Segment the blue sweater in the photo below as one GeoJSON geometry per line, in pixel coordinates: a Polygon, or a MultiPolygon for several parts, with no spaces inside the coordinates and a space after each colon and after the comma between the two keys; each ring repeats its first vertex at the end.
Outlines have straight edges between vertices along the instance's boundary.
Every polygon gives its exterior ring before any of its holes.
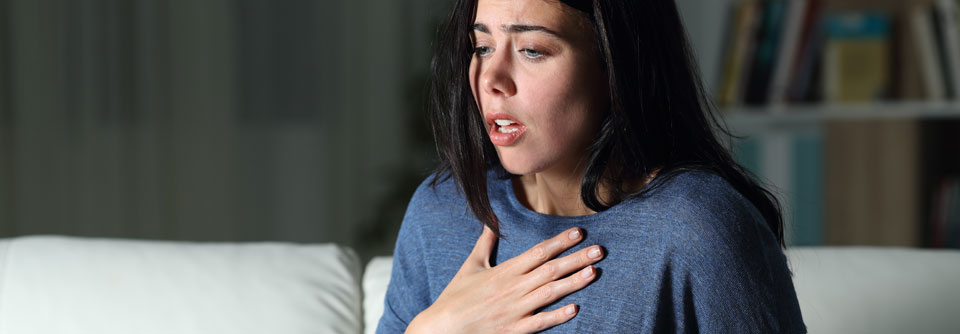
{"type": "MultiPolygon", "coordinates": [[[[605,211],[585,216],[569,217],[540,214],[523,206],[516,197],[510,180],[497,179],[492,172],[488,177],[488,194],[505,239],[501,239],[496,250],[494,265],[511,259],[538,243],[572,227],[581,227],[586,238],[557,258],[594,244],[603,246],[607,255],[596,265],[598,276],[591,284],[543,308],[546,312],[574,302],[581,308],[574,319],[545,331],[552,333],[806,333],[786,259],[773,234],[755,207],[723,179],[715,174],[700,171],[682,173],[647,196],[627,200],[605,211]]],[[[451,280],[471,251],[482,230],[482,225],[473,215],[451,178],[434,188],[427,185],[436,174],[422,183],[409,204],[396,244],[392,273],[377,333],[401,333],[415,316],[432,304],[451,280]]]]}

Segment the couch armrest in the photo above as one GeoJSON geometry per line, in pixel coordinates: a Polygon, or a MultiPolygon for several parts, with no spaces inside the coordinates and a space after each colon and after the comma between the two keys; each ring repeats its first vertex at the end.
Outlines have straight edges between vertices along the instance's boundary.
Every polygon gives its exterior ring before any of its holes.
{"type": "Polygon", "coordinates": [[[362,267],[356,254],[350,249],[330,244],[304,245],[285,243],[201,243],[122,240],[48,236],[36,236],[2,240],[0,248],[7,247],[0,259],[0,334],[44,333],[48,334],[179,333],[359,333],[362,329],[360,276],[362,267]]]}

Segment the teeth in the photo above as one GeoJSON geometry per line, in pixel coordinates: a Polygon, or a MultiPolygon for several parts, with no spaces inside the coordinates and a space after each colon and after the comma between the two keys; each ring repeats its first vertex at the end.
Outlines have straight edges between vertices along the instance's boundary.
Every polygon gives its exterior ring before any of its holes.
{"type": "Polygon", "coordinates": [[[511,133],[515,132],[519,130],[518,128],[512,128],[508,129],[506,128],[500,127],[496,129],[498,130],[497,131],[501,133],[511,133]]]}
{"type": "Polygon", "coordinates": [[[495,120],[495,123],[500,126],[505,126],[513,124],[515,124],[515,122],[508,120],[503,120],[497,119],[499,120],[495,120]]]}

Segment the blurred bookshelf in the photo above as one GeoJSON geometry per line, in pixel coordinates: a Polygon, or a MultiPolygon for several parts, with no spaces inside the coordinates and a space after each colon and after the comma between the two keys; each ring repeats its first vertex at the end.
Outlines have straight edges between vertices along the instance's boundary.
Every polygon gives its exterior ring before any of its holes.
{"type": "Polygon", "coordinates": [[[771,185],[784,204],[788,246],[853,245],[960,248],[960,23],[960,0],[732,0],[724,26],[724,47],[714,98],[728,127],[738,136],[730,148],[742,165],[771,185]]]}

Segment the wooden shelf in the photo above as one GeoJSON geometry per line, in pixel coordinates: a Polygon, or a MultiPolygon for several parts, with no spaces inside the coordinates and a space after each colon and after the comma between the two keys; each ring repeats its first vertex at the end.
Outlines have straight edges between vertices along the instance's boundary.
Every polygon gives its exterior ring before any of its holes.
{"type": "Polygon", "coordinates": [[[850,104],[813,104],[791,105],[776,105],[753,107],[733,107],[721,108],[721,115],[733,131],[738,134],[746,135],[769,132],[790,132],[812,130],[816,129],[821,123],[828,121],[845,121],[899,119],[960,119],[960,102],[937,102],[918,101],[914,102],[893,102],[850,104]]]}

